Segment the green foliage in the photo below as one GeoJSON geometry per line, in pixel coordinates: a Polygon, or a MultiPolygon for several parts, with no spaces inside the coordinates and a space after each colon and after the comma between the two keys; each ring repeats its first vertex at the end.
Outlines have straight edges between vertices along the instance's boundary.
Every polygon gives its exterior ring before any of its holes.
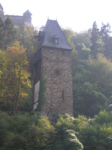
{"type": "Polygon", "coordinates": [[[3,49],[5,44],[6,34],[4,29],[5,25],[5,24],[0,16],[0,49],[3,49]]]}
{"type": "Polygon", "coordinates": [[[98,42],[100,36],[99,35],[99,30],[97,26],[96,22],[94,22],[93,25],[91,36],[91,44],[92,42],[91,50],[91,54],[92,54],[95,59],[96,57],[96,56],[99,50],[100,44],[98,42]]]}
{"type": "Polygon", "coordinates": [[[91,84],[87,82],[86,82],[78,89],[76,97],[74,101],[74,111],[75,109],[74,115],[79,114],[93,117],[94,115],[99,113],[99,111],[105,108],[105,102],[109,101],[108,100],[104,95],[99,92],[96,91],[96,87],[95,84],[91,84]]]}
{"type": "Polygon", "coordinates": [[[75,35],[73,36],[72,37],[72,41],[75,46],[75,49],[78,53],[79,58],[82,59],[87,59],[89,54],[90,54],[90,50],[91,52],[90,47],[90,36],[91,32],[89,29],[87,32],[83,32],[75,35]]]}
{"type": "Polygon", "coordinates": [[[4,29],[6,33],[6,38],[5,45],[6,49],[9,45],[10,47],[10,43],[11,45],[14,40],[15,40],[16,36],[16,29],[15,31],[14,26],[12,20],[9,18],[11,17],[7,17],[5,21],[5,25],[4,29]]]}
{"type": "Polygon", "coordinates": [[[20,104],[19,109],[18,107],[19,110],[28,112],[32,111],[32,96],[33,98],[32,88],[28,88],[28,95],[30,95],[23,100],[25,101],[21,101],[20,104]]]}
{"type": "Polygon", "coordinates": [[[112,134],[112,112],[101,111],[101,112],[92,119],[88,119],[84,116],[77,116],[79,117],[74,119],[74,118],[68,115],[69,114],[59,116],[57,122],[54,126],[52,125],[51,124],[46,116],[39,116],[41,115],[35,113],[34,115],[28,113],[26,114],[22,114],[18,115],[16,114],[12,116],[7,115],[6,113],[0,112],[0,149],[3,150],[9,149],[10,150],[37,150],[35,149],[42,150],[40,149],[47,150],[53,150],[51,149],[58,150],[56,149],[63,150],[69,150],[67,149],[74,150],[95,150],[111,150],[112,148],[111,140],[112,134]]]}
{"type": "Polygon", "coordinates": [[[69,29],[63,29],[63,32],[66,38],[68,43],[74,51],[75,49],[75,47],[73,43],[72,38],[75,34],[76,35],[77,34],[73,31],[69,29]]]}
{"type": "Polygon", "coordinates": [[[109,50],[111,46],[109,43],[111,41],[110,32],[110,28],[109,24],[105,25],[103,24],[101,29],[102,30],[98,29],[96,22],[94,22],[92,30],[88,30],[88,32],[81,33],[73,35],[72,33],[72,37],[71,40],[75,46],[75,51],[76,49],[77,54],[73,52],[72,56],[72,60],[73,66],[72,64],[73,72],[73,86],[74,106],[74,115],[78,117],[79,114],[93,117],[95,115],[99,113],[99,111],[104,109],[111,103],[110,96],[111,98],[112,84],[111,86],[112,80],[111,82],[112,77],[112,73],[111,69],[112,67],[111,60],[106,59],[107,55],[106,56],[105,52],[109,52],[109,50]],[[104,55],[103,54],[99,53],[104,53],[104,55]],[[105,54],[106,57],[104,57],[105,54]]]}
{"type": "Polygon", "coordinates": [[[54,133],[55,133],[54,128],[50,123],[48,120],[49,119],[45,116],[40,116],[40,118],[39,118],[37,126],[31,126],[28,132],[28,139],[27,137],[28,143],[28,148],[29,150],[32,149],[30,150],[41,149],[51,149],[53,146],[53,142],[52,138],[54,133]]]}
{"type": "Polygon", "coordinates": [[[24,24],[19,25],[21,26],[16,27],[17,34],[17,38],[19,42],[20,40],[20,44],[24,46],[26,49],[27,53],[30,53],[30,55],[35,52],[36,52],[38,45],[38,41],[34,38],[34,34],[35,36],[37,34],[37,30],[36,32],[33,27],[27,26],[24,24]]]}
{"type": "Polygon", "coordinates": [[[57,120],[56,126],[60,129],[66,130],[69,129],[74,129],[74,124],[73,126],[74,118],[69,115],[70,114],[66,114],[64,115],[60,115],[58,119],[57,120]]]}
{"type": "Polygon", "coordinates": [[[16,134],[13,138],[8,141],[5,147],[6,149],[11,150],[26,150],[26,141],[24,137],[17,135],[16,134]]]}
{"type": "Polygon", "coordinates": [[[2,147],[4,145],[5,141],[7,138],[7,129],[6,131],[7,126],[7,122],[2,118],[0,121],[0,147],[2,147]]]}
{"type": "Polygon", "coordinates": [[[6,50],[8,47],[9,46],[10,46],[15,39],[16,37],[16,29],[15,31],[14,26],[11,19],[9,18],[11,17],[7,17],[5,21],[3,23],[3,21],[0,17],[0,47],[2,50],[6,50]]]}
{"type": "Polygon", "coordinates": [[[58,150],[56,149],[63,150],[69,150],[67,149],[73,150],[77,149],[78,150],[83,150],[83,146],[81,142],[78,139],[75,134],[74,128],[75,130],[74,122],[74,118],[70,116],[67,114],[65,115],[59,116],[59,117],[56,124],[56,130],[57,132],[55,138],[55,149],[58,150]]]}
{"type": "Polygon", "coordinates": [[[104,25],[106,24],[102,24],[101,31],[100,30],[100,35],[102,38],[103,44],[104,42],[103,46],[104,52],[103,50],[104,55],[108,58],[112,58],[112,54],[111,50],[112,46],[112,37],[110,36],[111,34],[110,35],[111,31],[110,28],[111,30],[111,28],[109,24],[108,22],[108,24],[104,25]]]}
{"type": "MultiPolygon", "coordinates": [[[[78,116],[75,120],[74,122],[75,126],[75,130],[79,132],[80,131],[87,127],[89,123],[87,118],[85,116],[79,115],[78,116]]],[[[78,135],[79,135],[79,134],[78,133],[78,135]]]]}
{"type": "Polygon", "coordinates": [[[33,63],[34,59],[34,55],[37,50],[38,46],[38,40],[33,37],[36,35],[37,35],[37,31],[33,29],[35,28],[28,26],[24,25],[26,24],[21,24],[20,26],[16,27],[16,31],[17,33],[16,37],[17,39],[20,43],[20,44],[24,46],[25,49],[26,47],[26,54],[29,62],[29,66],[31,74],[31,78],[30,78],[32,81],[33,71],[33,66],[34,68],[33,63]]]}
{"type": "Polygon", "coordinates": [[[67,149],[72,150],[83,150],[83,145],[82,144],[78,139],[75,134],[75,131],[73,130],[66,130],[65,133],[64,139],[65,137],[64,142],[64,146],[66,150],[69,150],[67,149]]]}
{"type": "Polygon", "coordinates": [[[112,111],[107,112],[104,110],[102,111],[100,111],[99,115],[96,115],[95,118],[95,122],[97,122],[97,123],[102,125],[102,124],[106,123],[104,124],[108,124],[111,123],[112,125],[112,111]]]}
{"type": "Polygon", "coordinates": [[[6,113],[0,112],[0,149],[3,150],[7,149],[12,150],[10,149],[17,150],[15,149],[20,150],[32,150],[39,149],[37,150],[45,149],[45,150],[49,149],[53,149],[53,145],[55,132],[55,128],[51,125],[46,116],[41,116],[38,114],[30,115],[32,114],[24,114],[18,115],[16,114],[12,116],[7,115],[6,113]]]}
{"type": "Polygon", "coordinates": [[[6,58],[5,52],[0,50],[0,98],[1,98],[3,94],[3,90],[5,85],[4,84],[3,78],[2,78],[6,70],[6,61],[7,63],[6,58]]]}
{"type": "Polygon", "coordinates": [[[96,59],[93,59],[89,58],[87,64],[88,62],[88,80],[92,83],[97,83],[97,84],[100,88],[100,90],[103,94],[107,96],[111,96],[112,86],[112,62],[104,57],[102,54],[97,54],[97,55],[96,59]]]}
{"type": "Polygon", "coordinates": [[[81,137],[80,141],[81,140],[83,144],[85,149],[87,150],[91,150],[89,149],[94,150],[94,149],[97,150],[107,150],[105,149],[111,150],[112,148],[111,142],[108,137],[112,135],[112,129],[111,127],[107,128],[104,124],[103,126],[96,124],[92,125],[88,125],[84,130],[80,132],[81,136],[81,137]]]}
{"type": "Polygon", "coordinates": [[[74,115],[76,116],[79,114],[93,117],[94,115],[98,114],[100,110],[106,109],[107,107],[112,101],[110,100],[112,88],[112,62],[105,57],[104,58],[103,54],[98,53],[96,57],[96,59],[89,57],[87,61],[85,61],[79,60],[78,64],[77,65],[73,67],[73,83],[74,101],[74,115]]]}

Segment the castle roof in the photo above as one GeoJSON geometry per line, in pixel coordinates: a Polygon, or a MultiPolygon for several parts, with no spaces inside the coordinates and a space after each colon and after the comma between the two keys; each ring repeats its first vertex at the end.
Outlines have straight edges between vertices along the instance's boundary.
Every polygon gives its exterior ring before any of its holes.
{"type": "Polygon", "coordinates": [[[0,2],[0,7],[3,11],[3,8],[0,2]]]}
{"type": "Polygon", "coordinates": [[[30,11],[28,10],[24,12],[24,16],[26,14],[28,14],[32,15],[30,11]]]}
{"type": "Polygon", "coordinates": [[[58,20],[50,20],[48,19],[45,27],[43,33],[44,31],[44,38],[43,42],[41,46],[45,46],[49,47],[58,48],[72,50],[72,49],[69,45],[59,25],[57,21],[58,20]],[[55,41],[56,39],[56,43],[55,41]]]}

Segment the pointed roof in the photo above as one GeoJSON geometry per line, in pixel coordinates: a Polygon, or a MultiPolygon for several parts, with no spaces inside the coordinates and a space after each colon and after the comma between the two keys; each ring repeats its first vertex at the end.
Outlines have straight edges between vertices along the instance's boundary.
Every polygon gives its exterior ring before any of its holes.
{"type": "Polygon", "coordinates": [[[3,8],[0,2],[0,7],[3,11],[3,8]]]}
{"type": "Polygon", "coordinates": [[[72,49],[69,45],[60,27],[57,21],[58,20],[50,20],[48,19],[45,27],[43,33],[44,31],[44,38],[43,42],[41,46],[45,46],[49,47],[58,48],[72,50],[72,49]],[[58,44],[57,42],[56,44],[54,41],[55,38],[59,40],[58,44]]]}
{"type": "Polygon", "coordinates": [[[28,14],[32,15],[30,11],[28,10],[24,12],[24,16],[26,14],[28,14]]]}

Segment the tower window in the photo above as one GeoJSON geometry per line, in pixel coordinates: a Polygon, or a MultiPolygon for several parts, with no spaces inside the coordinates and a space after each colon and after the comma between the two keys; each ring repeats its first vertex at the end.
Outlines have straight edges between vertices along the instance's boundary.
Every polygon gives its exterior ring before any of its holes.
{"type": "Polygon", "coordinates": [[[57,38],[55,38],[55,44],[58,44],[59,43],[59,39],[57,38]]]}
{"type": "Polygon", "coordinates": [[[54,42],[55,44],[59,44],[59,39],[55,34],[54,38],[54,42]]]}
{"type": "Polygon", "coordinates": [[[64,100],[64,91],[62,91],[62,100],[64,100]]]}
{"type": "Polygon", "coordinates": [[[53,54],[53,50],[50,50],[50,53],[53,54]]]}

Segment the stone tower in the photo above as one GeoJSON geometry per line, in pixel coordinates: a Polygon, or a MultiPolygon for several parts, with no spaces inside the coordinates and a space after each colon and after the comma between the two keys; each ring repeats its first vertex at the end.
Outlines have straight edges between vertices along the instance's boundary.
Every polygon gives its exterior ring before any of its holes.
{"type": "Polygon", "coordinates": [[[28,9],[24,14],[23,12],[23,19],[25,23],[30,24],[31,24],[31,20],[32,18],[31,17],[32,15],[28,9]]]}
{"type": "Polygon", "coordinates": [[[35,57],[34,72],[34,110],[39,107],[39,103],[41,103],[41,99],[39,99],[39,96],[41,84],[41,80],[42,78],[45,82],[45,90],[43,94],[45,99],[42,105],[41,110],[41,114],[46,115],[52,120],[59,114],[63,114],[67,113],[71,115],[73,115],[73,103],[72,82],[72,78],[71,57],[71,53],[72,49],[71,48],[68,44],[62,31],[57,21],[55,20],[48,20],[44,29],[44,30],[39,32],[38,38],[39,42],[39,46],[37,51],[34,57],[35,57]]]}
{"type": "Polygon", "coordinates": [[[2,5],[0,3],[0,16],[4,21],[4,13],[2,5]]]}

